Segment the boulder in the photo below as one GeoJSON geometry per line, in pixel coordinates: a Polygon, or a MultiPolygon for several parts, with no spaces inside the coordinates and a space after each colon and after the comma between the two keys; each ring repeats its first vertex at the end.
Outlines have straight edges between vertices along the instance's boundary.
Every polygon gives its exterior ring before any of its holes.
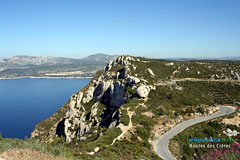
{"type": "Polygon", "coordinates": [[[136,77],[130,76],[127,78],[127,83],[130,85],[134,85],[139,83],[140,81],[140,79],[136,77]]]}
{"type": "Polygon", "coordinates": [[[173,66],[174,64],[174,62],[169,62],[171,63],[167,63],[166,66],[173,66]]]}
{"type": "Polygon", "coordinates": [[[226,132],[231,134],[232,132],[232,130],[228,128],[226,131],[226,132]]]}
{"type": "Polygon", "coordinates": [[[136,92],[139,97],[143,98],[147,97],[150,91],[150,87],[146,85],[143,85],[142,83],[142,85],[138,87],[136,92]]]}
{"type": "Polygon", "coordinates": [[[240,77],[238,73],[236,72],[235,71],[234,77],[236,80],[240,80],[240,77]]]}
{"type": "Polygon", "coordinates": [[[94,150],[94,152],[98,152],[100,148],[98,147],[97,146],[94,150]]]}
{"type": "Polygon", "coordinates": [[[90,155],[94,155],[96,153],[92,151],[93,152],[86,152],[86,154],[90,155]]]}
{"type": "Polygon", "coordinates": [[[149,68],[147,69],[148,73],[152,76],[156,76],[155,75],[151,69],[149,68]]]}
{"type": "Polygon", "coordinates": [[[224,130],[223,133],[230,137],[234,136],[234,137],[238,135],[238,132],[235,130],[232,131],[232,130],[228,128],[225,132],[224,130]]]}
{"type": "Polygon", "coordinates": [[[233,130],[232,134],[234,135],[232,136],[237,136],[238,134],[239,133],[235,130],[233,130]]]}
{"type": "Polygon", "coordinates": [[[135,65],[132,64],[133,71],[134,70],[136,70],[137,69],[135,65]]]}

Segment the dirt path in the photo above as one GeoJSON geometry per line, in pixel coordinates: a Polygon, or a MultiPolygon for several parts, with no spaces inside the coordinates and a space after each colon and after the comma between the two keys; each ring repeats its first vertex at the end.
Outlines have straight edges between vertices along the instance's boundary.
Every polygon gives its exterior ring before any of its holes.
{"type": "Polygon", "coordinates": [[[111,145],[112,145],[117,141],[115,140],[120,140],[127,132],[133,128],[132,119],[132,115],[133,117],[134,112],[132,112],[128,109],[130,108],[127,108],[127,113],[129,117],[129,122],[128,126],[124,126],[123,124],[120,124],[119,127],[120,128],[122,132],[118,137],[114,139],[111,145]]]}

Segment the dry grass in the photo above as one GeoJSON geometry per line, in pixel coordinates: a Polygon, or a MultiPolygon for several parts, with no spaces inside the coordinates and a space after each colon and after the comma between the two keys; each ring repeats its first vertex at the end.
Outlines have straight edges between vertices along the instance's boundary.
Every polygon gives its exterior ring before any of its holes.
{"type": "Polygon", "coordinates": [[[55,157],[52,155],[39,151],[27,149],[13,149],[9,150],[6,150],[2,153],[0,155],[0,159],[3,158],[5,160],[67,160],[67,159],[60,157],[55,157]]]}
{"type": "Polygon", "coordinates": [[[170,141],[169,147],[171,152],[174,156],[175,157],[179,157],[180,155],[180,145],[177,141],[171,140],[173,141],[170,141]]]}
{"type": "Polygon", "coordinates": [[[143,112],[142,115],[144,115],[150,118],[156,117],[155,116],[155,114],[150,111],[145,111],[147,112],[143,112]]]}

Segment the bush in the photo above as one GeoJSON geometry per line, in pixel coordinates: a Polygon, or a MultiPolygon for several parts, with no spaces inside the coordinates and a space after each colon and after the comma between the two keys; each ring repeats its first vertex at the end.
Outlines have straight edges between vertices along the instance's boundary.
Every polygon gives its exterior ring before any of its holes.
{"type": "Polygon", "coordinates": [[[121,113],[120,123],[124,123],[122,124],[126,126],[129,124],[130,120],[129,115],[128,117],[126,109],[123,109],[121,112],[121,113]]]}
{"type": "Polygon", "coordinates": [[[52,153],[55,157],[60,155],[62,151],[61,152],[60,148],[55,147],[54,149],[53,147],[52,153]]]}
{"type": "Polygon", "coordinates": [[[203,107],[200,107],[197,109],[198,111],[199,112],[202,114],[204,114],[204,108],[203,107]]]}
{"type": "Polygon", "coordinates": [[[148,142],[148,140],[150,136],[150,131],[145,128],[141,127],[136,127],[137,133],[145,142],[148,142]]]}
{"type": "Polygon", "coordinates": [[[150,118],[144,115],[140,114],[136,115],[133,116],[133,121],[134,125],[135,125],[139,124],[144,126],[146,128],[153,126],[154,122],[153,119],[150,118]]]}
{"type": "Polygon", "coordinates": [[[129,85],[127,88],[127,93],[133,95],[137,94],[136,93],[136,89],[132,89],[129,85]]]}
{"type": "Polygon", "coordinates": [[[207,123],[208,125],[215,129],[222,129],[222,125],[218,122],[216,121],[211,121],[207,123]]]}
{"type": "Polygon", "coordinates": [[[162,109],[161,107],[158,111],[158,115],[160,116],[165,114],[163,107],[162,109]]]}

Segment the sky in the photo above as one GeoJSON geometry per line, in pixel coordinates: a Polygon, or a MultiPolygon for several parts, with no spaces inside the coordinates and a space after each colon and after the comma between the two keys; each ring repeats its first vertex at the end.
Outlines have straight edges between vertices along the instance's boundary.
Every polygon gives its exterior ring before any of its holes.
{"type": "Polygon", "coordinates": [[[97,53],[101,53],[113,55],[118,54],[129,54],[135,56],[141,56],[154,58],[191,57],[213,57],[240,56],[240,0],[0,0],[0,57],[6,58],[16,55],[49,56],[80,58],[97,53]]]}

